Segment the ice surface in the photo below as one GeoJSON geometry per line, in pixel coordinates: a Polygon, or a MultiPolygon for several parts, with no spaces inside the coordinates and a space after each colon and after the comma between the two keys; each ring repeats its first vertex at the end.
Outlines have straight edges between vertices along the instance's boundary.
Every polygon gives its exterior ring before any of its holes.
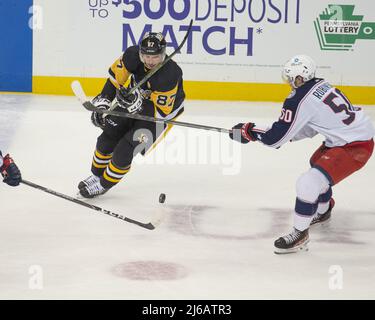
{"type": "MultiPolygon", "coordinates": [[[[147,223],[161,209],[167,216],[157,229],[150,231],[122,221],[23,185],[16,189],[0,184],[0,299],[364,299],[375,299],[375,157],[363,169],[334,187],[335,207],[331,224],[311,230],[310,251],[301,253],[281,256],[273,254],[273,240],[290,231],[295,197],[295,180],[309,168],[309,157],[322,141],[322,136],[286,145],[277,151],[256,143],[245,145],[235,144],[224,134],[180,127],[174,127],[163,142],[144,159],[136,159],[130,172],[121,183],[105,195],[89,202],[101,207],[147,223]],[[158,202],[160,192],[168,196],[164,207],[158,202]]],[[[93,149],[100,130],[90,125],[90,116],[73,97],[0,94],[0,149],[11,154],[19,166],[25,179],[71,196],[75,195],[78,182],[89,175],[93,149]]],[[[279,104],[263,103],[187,101],[185,114],[177,120],[226,128],[243,121],[271,123],[279,116],[279,104]]],[[[365,111],[375,122],[375,107],[366,107],[365,111]]]]}

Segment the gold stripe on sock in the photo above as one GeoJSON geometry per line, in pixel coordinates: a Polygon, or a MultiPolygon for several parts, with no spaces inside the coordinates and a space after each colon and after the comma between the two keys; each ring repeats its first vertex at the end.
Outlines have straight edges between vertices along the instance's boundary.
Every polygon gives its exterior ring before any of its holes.
{"type": "Polygon", "coordinates": [[[115,173],[119,174],[123,174],[127,173],[130,169],[130,165],[123,169],[120,169],[115,166],[112,161],[109,164],[109,169],[115,173]]]}
{"type": "Polygon", "coordinates": [[[97,150],[95,150],[95,154],[99,159],[103,160],[110,159],[112,158],[112,154],[108,155],[105,155],[101,153],[97,150]]]}
{"type": "Polygon", "coordinates": [[[107,164],[98,164],[93,160],[92,164],[94,167],[99,169],[103,169],[107,167],[107,164]]]}
{"type": "Polygon", "coordinates": [[[117,183],[122,179],[114,179],[109,176],[108,175],[106,171],[105,171],[103,175],[103,178],[108,181],[113,183],[117,183]]]}

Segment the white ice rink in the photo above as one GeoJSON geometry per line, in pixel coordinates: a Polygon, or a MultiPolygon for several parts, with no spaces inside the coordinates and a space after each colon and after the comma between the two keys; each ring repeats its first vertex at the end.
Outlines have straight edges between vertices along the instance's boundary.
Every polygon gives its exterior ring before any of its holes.
{"type": "MultiPolygon", "coordinates": [[[[224,134],[175,126],[157,149],[145,158],[134,161],[132,169],[122,182],[105,195],[89,202],[104,208],[144,222],[163,209],[166,214],[164,221],[153,232],[23,185],[15,189],[0,183],[0,299],[375,299],[375,155],[362,170],[333,188],[336,204],[330,224],[311,230],[310,251],[282,256],[273,254],[273,241],[291,230],[297,177],[309,168],[309,157],[322,141],[321,136],[288,144],[277,150],[255,143],[244,145],[234,143],[224,134]],[[158,199],[160,192],[167,195],[166,208],[161,208],[158,199]]],[[[74,197],[78,182],[89,175],[92,155],[100,130],[90,123],[90,114],[72,97],[0,94],[0,149],[11,154],[22,171],[23,178],[74,197]]],[[[279,116],[280,104],[187,101],[184,115],[177,120],[228,128],[240,121],[271,123],[279,116]]],[[[366,107],[365,111],[375,122],[375,107],[366,107]]]]}

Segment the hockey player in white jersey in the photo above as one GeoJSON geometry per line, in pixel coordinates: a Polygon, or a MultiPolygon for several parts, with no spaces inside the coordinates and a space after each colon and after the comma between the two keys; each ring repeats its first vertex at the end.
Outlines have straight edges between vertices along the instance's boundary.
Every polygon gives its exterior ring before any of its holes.
{"type": "Polygon", "coordinates": [[[283,79],[294,89],[284,102],[280,118],[269,128],[262,128],[252,123],[240,123],[232,128],[231,138],[242,143],[247,143],[251,141],[258,141],[270,147],[280,148],[284,143],[312,137],[318,134],[325,136],[325,141],[312,156],[310,160],[311,168],[300,176],[296,184],[297,194],[294,213],[294,228],[291,233],[280,238],[275,241],[275,253],[288,253],[306,249],[309,241],[309,229],[310,225],[322,223],[329,219],[335,203],[332,197],[332,187],[365,165],[372,154],[374,146],[373,138],[375,131],[370,119],[366,116],[361,108],[354,107],[343,93],[323,79],[315,78],[316,65],[310,57],[303,55],[298,55],[289,60],[285,65],[282,72],[283,79]]]}
{"type": "Polygon", "coordinates": [[[3,182],[6,183],[11,186],[18,186],[21,180],[21,174],[19,169],[11,157],[10,157],[8,153],[7,155],[3,157],[0,149],[0,172],[3,178],[3,182]]]}

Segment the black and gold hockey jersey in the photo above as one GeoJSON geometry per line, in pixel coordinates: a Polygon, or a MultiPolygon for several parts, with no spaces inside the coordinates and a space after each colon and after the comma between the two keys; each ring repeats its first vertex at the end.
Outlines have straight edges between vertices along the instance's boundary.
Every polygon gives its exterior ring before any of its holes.
{"type": "MultiPolygon", "coordinates": [[[[143,97],[153,103],[154,111],[154,116],[158,118],[165,118],[170,119],[175,117],[183,111],[183,102],[185,98],[185,94],[183,88],[182,70],[173,60],[169,60],[166,64],[153,75],[146,83],[141,86],[141,90],[143,97]]],[[[136,83],[141,81],[149,71],[140,59],[138,46],[132,46],[127,49],[120,58],[115,61],[109,69],[110,77],[103,91],[110,86],[109,81],[113,86],[117,88],[126,84],[132,74],[136,83]]]]}

